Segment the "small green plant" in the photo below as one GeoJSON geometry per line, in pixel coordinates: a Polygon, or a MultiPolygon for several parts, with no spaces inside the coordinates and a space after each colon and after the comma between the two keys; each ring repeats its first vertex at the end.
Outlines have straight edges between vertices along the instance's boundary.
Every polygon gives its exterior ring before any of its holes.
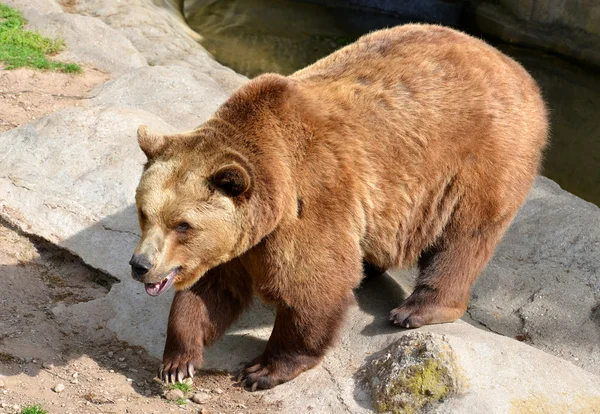
{"type": "Polygon", "coordinates": [[[183,405],[187,404],[187,400],[182,398],[178,399],[175,402],[176,405],[183,405]]]}
{"type": "Polygon", "coordinates": [[[33,406],[27,406],[22,409],[20,413],[21,414],[47,414],[48,412],[42,408],[39,404],[37,404],[33,406]]]}
{"type": "Polygon", "coordinates": [[[64,46],[62,39],[55,40],[45,37],[35,32],[23,30],[23,27],[26,22],[20,11],[14,9],[0,3],[0,62],[4,62],[6,69],[13,69],[26,66],[40,69],[55,70],[68,73],[78,73],[82,71],[79,65],[72,63],[66,63],[49,60],[46,55],[52,55],[58,53],[64,46]]]}
{"type": "Polygon", "coordinates": [[[176,382],[176,383],[169,385],[169,389],[177,389],[181,391],[185,394],[189,392],[193,391],[193,386],[187,383],[180,382],[176,382]]]}

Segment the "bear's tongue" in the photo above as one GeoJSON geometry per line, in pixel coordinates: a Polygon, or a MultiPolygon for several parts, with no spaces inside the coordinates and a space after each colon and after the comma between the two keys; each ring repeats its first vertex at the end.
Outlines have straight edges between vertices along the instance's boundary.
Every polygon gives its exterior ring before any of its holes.
{"type": "Polygon", "coordinates": [[[147,293],[151,296],[158,296],[169,288],[173,282],[176,271],[172,270],[166,278],[159,282],[154,284],[150,283],[145,283],[145,289],[147,293]]]}

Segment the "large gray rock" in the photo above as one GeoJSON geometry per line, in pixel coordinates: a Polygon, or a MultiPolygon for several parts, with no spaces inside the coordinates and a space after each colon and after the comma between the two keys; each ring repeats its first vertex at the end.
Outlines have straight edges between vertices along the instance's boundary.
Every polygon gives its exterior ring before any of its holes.
{"type": "Polygon", "coordinates": [[[558,185],[545,178],[539,177],[526,203],[517,216],[498,249],[493,260],[473,289],[469,310],[470,316],[495,332],[525,340],[532,345],[573,362],[591,372],[600,374],[600,320],[598,310],[600,302],[600,209],[560,189],[558,185]]]}
{"type": "Polygon", "coordinates": [[[196,41],[197,37],[185,23],[180,14],[174,13],[170,1],[136,0],[123,1],[119,0],[90,0],[83,2],[77,2],[73,7],[73,11],[100,19],[129,39],[137,50],[144,55],[149,64],[156,66],[178,65],[204,72],[226,89],[232,90],[245,81],[244,77],[221,65],[212,59],[208,52],[196,41]]]}
{"type": "Polygon", "coordinates": [[[228,98],[230,91],[226,90],[207,74],[186,67],[176,66],[157,66],[131,70],[118,78],[105,84],[99,95],[92,100],[91,104],[95,105],[118,106],[128,106],[142,109],[154,114],[170,124],[176,125],[182,130],[193,129],[211,116],[216,108],[228,98]]]}
{"type": "Polygon", "coordinates": [[[146,60],[123,35],[100,20],[89,17],[61,12],[49,14],[40,14],[30,13],[28,17],[29,29],[38,31],[44,35],[55,39],[62,38],[65,42],[66,48],[55,58],[64,61],[70,61],[88,65],[115,75],[119,74],[131,68],[147,66],[146,60]]]}
{"type": "Polygon", "coordinates": [[[3,0],[2,3],[7,5],[10,7],[18,9],[22,12],[23,16],[27,19],[40,15],[50,14],[55,13],[60,13],[63,11],[60,5],[54,0],[31,0],[27,1],[21,0],[3,0]]]}

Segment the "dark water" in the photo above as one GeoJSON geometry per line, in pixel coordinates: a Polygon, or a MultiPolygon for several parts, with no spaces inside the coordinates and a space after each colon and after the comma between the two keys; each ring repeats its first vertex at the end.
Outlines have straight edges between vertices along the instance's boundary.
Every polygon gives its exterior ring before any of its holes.
{"type": "MultiPolygon", "coordinates": [[[[201,43],[219,62],[250,78],[266,72],[289,74],[306,66],[372,30],[406,23],[407,19],[362,11],[346,11],[290,0],[195,0],[196,10],[188,16],[189,25],[202,36],[201,43]]],[[[494,45],[523,64],[539,83],[550,109],[551,123],[551,145],[545,156],[543,174],[560,184],[564,189],[600,206],[600,72],[546,53],[499,43],[494,45]]],[[[187,6],[195,1],[186,0],[187,6]]]]}

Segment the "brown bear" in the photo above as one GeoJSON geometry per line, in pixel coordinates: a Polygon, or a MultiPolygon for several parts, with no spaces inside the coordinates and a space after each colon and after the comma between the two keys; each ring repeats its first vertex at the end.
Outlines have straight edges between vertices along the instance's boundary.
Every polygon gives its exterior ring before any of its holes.
{"type": "Polygon", "coordinates": [[[289,77],[266,73],[240,87],[209,120],[193,131],[166,137],[139,127],[139,142],[148,159],[136,196],[142,236],[131,262],[133,278],[144,282],[149,295],[158,295],[173,285],[177,291],[171,309],[160,377],[166,382],[182,381],[203,364],[203,348],[214,343],[257,295],[277,307],[276,321],[264,351],[240,375],[250,390],[272,388],[317,365],[334,340],[363,275],[363,264],[378,271],[417,264],[420,270],[414,292],[390,314],[391,321],[405,329],[457,320],[466,310],[470,290],[526,196],[536,175],[547,138],[547,113],[536,83],[520,65],[480,40],[451,29],[433,25],[406,25],[370,34],[289,77]]]}

